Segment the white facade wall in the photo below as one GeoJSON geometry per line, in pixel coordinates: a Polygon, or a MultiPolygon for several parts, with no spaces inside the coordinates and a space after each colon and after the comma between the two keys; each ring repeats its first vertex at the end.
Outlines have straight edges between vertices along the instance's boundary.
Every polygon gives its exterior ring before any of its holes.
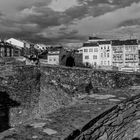
{"type": "Polygon", "coordinates": [[[137,45],[125,45],[124,48],[125,46],[124,52],[125,56],[124,54],[124,64],[125,66],[134,67],[138,67],[139,66],[139,62],[138,49],[139,46],[137,45]]]}
{"type": "Polygon", "coordinates": [[[56,54],[50,55],[52,54],[48,55],[48,64],[57,65],[59,65],[59,55],[58,54],[54,55],[56,54]]]}
{"type": "Polygon", "coordinates": [[[100,44],[99,47],[99,65],[102,66],[112,66],[112,48],[111,44],[100,44]]]}
{"type": "Polygon", "coordinates": [[[80,52],[83,52],[83,62],[84,64],[88,63],[93,66],[95,65],[99,65],[99,61],[100,63],[99,58],[99,47],[97,46],[98,47],[94,46],[90,46],[88,47],[83,47],[79,50],[83,50],[80,52]]]}
{"type": "Polygon", "coordinates": [[[118,67],[120,70],[120,68],[125,66],[125,54],[124,45],[118,45],[116,46],[112,46],[112,51],[113,59],[112,60],[113,64],[111,65],[118,67]]]}

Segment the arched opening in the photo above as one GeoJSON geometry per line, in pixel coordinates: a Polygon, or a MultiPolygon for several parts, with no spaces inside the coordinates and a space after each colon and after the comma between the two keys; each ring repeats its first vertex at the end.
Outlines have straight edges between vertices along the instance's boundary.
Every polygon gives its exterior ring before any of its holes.
{"type": "Polygon", "coordinates": [[[75,66],[75,61],[73,57],[71,56],[69,56],[66,60],[66,66],[71,67],[75,66]]]}

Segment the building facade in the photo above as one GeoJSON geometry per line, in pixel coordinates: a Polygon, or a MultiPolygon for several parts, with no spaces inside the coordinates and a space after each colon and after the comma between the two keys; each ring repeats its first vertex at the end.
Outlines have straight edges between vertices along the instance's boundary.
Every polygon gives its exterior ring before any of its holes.
{"type": "Polygon", "coordinates": [[[83,62],[86,66],[87,65],[95,66],[95,67],[100,64],[99,57],[99,46],[97,42],[88,42],[84,43],[82,48],[79,49],[80,53],[81,51],[83,55],[83,62]]]}
{"type": "Polygon", "coordinates": [[[99,46],[99,65],[102,66],[112,66],[112,50],[111,41],[100,41],[98,42],[99,46]]]}
{"type": "Polygon", "coordinates": [[[6,42],[14,46],[15,46],[16,50],[15,48],[15,54],[16,52],[17,56],[25,56],[30,55],[30,51],[32,44],[32,43],[27,42],[27,41],[15,39],[16,38],[11,38],[6,41],[6,42]],[[19,54],[18,55],[17,51],[20,50],[19,54]]]}
{"type": "Polygon", "coordinates": [[[140,57],[139,54],[140,46],[137,39],[119,40],[106,40],[98,38],[93,38],[90,38],[87,42],[83,44],[83,47],[79,48],[79,54],[80,52],[83,56],[83,63],[86,64],[90,64],[91,66],[108,67],[114,67],[119,69],[117,70],[123,70],[123,68],[126,69],[126,67],[134,70],[135,72],[139,68],[140,60],[139,61],[140,57]]]}
{"type": "Polygon", "coordinates": [[[137,68],[139,64],[138,49],[138,40],[134,39],[136,40],[132,39],[134,40],[125,40],[124,43],[124,52],[125,54],[124,59],[125,57],[124,65],[127,66],[137,68]]]}
{"type": "Polygon", "coordinates": [[[61,50],[63,47],[61,46],[57,46],[53,47],[50,47],[48,50],[48,57],[47,55],[48,64],[57,65],[59,65],[60,54],[61,50]]]}
{"type": "Polygon", "coordinates": [[[138,41],[135,39],[132,39],[128,40],[116,40],[112,41],[112,45],[113,57],[113,62],[112,60],[113,66],[117,66],[120,70],[131,69],[135,70],[133,71],[137,71],[137,70],[139,66],[139,62],[138,47],[138,41]]]}
{"type": "Polygon", "coordinates": [[[125,56],[124,49],[124,42],[119,40],[112,40],[112,65],[120,68],[124,66],[125,65],[124,60],[124,54],[125,56]]]}
{"type": "Polygon", "coordinates": [[[14,50],[15,50],[13,46],[11,44],[3,42],[0,42],[0,57],[13,57],[14,55],[14,50]]]}

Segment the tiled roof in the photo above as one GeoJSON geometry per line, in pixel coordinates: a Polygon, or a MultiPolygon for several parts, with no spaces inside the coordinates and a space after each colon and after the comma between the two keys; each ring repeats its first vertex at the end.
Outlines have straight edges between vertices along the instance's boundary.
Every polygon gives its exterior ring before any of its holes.
{"type": "Polygon", "coordinates": [[[138,45],[138,40],[136,39],[132,39],[128,40],[124,40],[123,43],[124,41],[124,45],[138,45]]]}
{"type": "Polygon", "coordinates": [[[111,41],[98,41],[99,44],[111,44],[111,41]]]}
{"type": "Polygon", "coordinates": [[[117,46],[124,45],[124,42],[119,40],[111,40],[112,44],[112,46],[117,46]]]}
{"type": "Polygon", "coordinates": [[[124,45],[138,45],[138,40],[136,39],[131,39],[127,40],[112,40],[112,44],[113,46],[124,45]]]}
{"type": "Polygon", "coordinates": [[[93,47],[97,47],[99,45],[97,43],[93,42],[85,42],[87,43],[83,43],[83,47],[91,47],[89,46],[93,47]]]}

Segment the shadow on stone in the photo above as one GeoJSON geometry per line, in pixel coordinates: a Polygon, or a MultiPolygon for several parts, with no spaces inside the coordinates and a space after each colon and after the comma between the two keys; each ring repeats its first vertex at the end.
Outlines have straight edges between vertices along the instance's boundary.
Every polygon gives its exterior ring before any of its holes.
{"type": "Polygon", "coordinates": [[[66,61],[66,65],[67,67],[71,67],[75,66],[75,61],[73,57],[71,56],[69,56],[66,61]]]}
{"type": "Polygon", "coordinates": [[[0,92],[0,132],[2,132],[10,128],[9,123],[9,112],[10,108],[15,107],[20,105],[18,102],[11,99],[10,99],[9,95],[5,92],[0,92]]]}

